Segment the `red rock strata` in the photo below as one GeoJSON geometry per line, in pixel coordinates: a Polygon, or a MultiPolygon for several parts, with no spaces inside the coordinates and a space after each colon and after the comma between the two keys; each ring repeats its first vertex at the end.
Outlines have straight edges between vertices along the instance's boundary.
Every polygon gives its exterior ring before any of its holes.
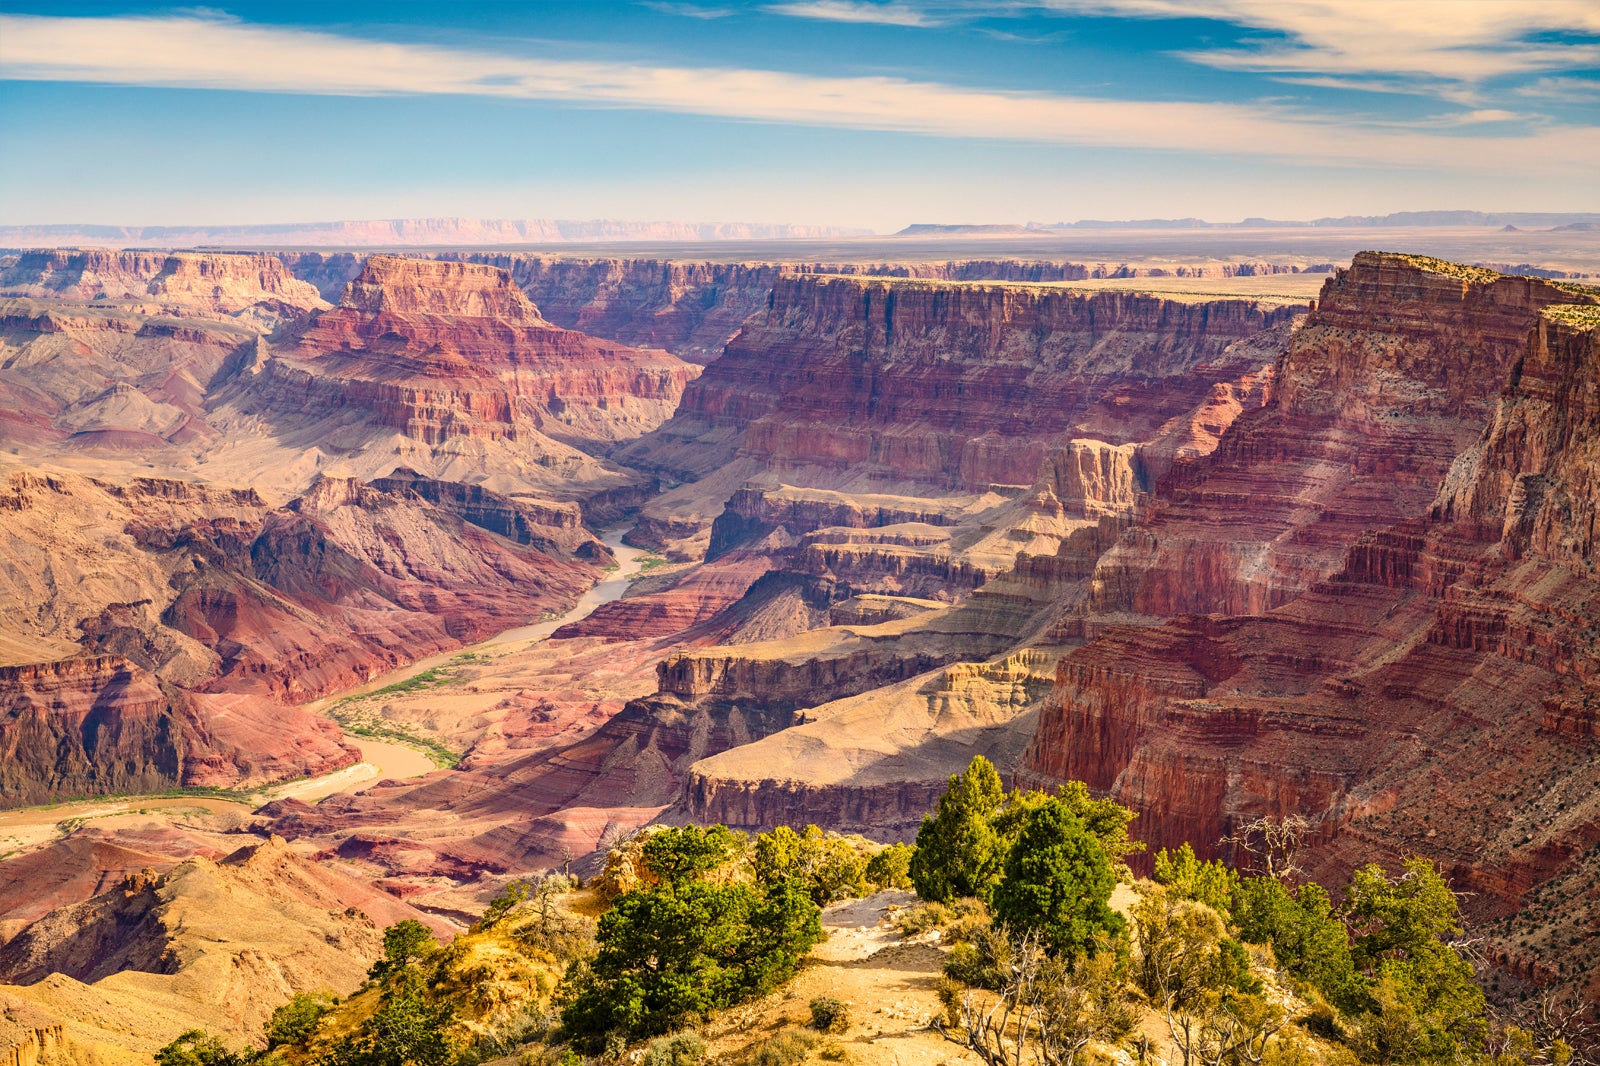
{"type": "Polygon", "coordinates": [[[259,307],[301,314],[324,304],[314,286],[294,276],[285,263],[276,256],[199,253],[165,253],[93,250],[49,250],[23,252],[12,265],[0,270],[0,294],[85,302],[103,300],[167,305],[174,310],[201,310],[231,315],[259,307]]]}
{"type": "Polygon", "coordinates": [[[380,671],[531,621],[575,599],[598,573],[582,556],[602,558],[605,550],[572,526],[567,508],[552,508],[547,515],[569,528],[534,525],[538,512],[483,491],[465,494],[410,477],[384,491],[346,479],[327,479],[285,507],[269,508],[254,492],[212,489],[153,478],[113,486],[80,478],[17,475],[0,499],[6,576],[0,587],[9,602],[27,606],[0,633],[0,652],[14,662],[0,741],[12,754],[0,779],[0,803],[37,802],[49,796],[144,790],[180,784],[230,784],[323,772],[355,759],[329,723],[283,707],[365,681],[380,671]],[[481,528],[516,516],[529,540],[525,547],[481,528]],[[29,657],[63,656],[87,652],[60,662],[31,663],[29,657]],[[95,544],[86,569],[83,548],[95,544]]]}
{"type": "Polygon", "coordinates": [[[738,454],[791,477],[796,469],[834,471],[834,479],[972,489],[1031,482],[1047,451],[1107,404],[1117,411],[1118,442],[1148,439],[1166,421],[1190,409],[1239,369],[1220,357],[1230,344],[1275,324],[1289,322],[1301,309],[1240,300],[1185,303],[1142,294],[983,284],[945,284],[857,277],[785,275],[777,279],[769,307],[751,319],[718,360],[688,388],[672,422],[619,454],[689,475],[703,474],[738,454]]]}
{"type": "Polygon", "coordinates": [[[1600,701],[1600,579],[1594,554],[1600,451],[1600,301],[1587,292],[1401,257],[1365,254],[1335,282],[1285,358],[1273,404],[1236,422],[1211,457],[1178,466],[1097,574],[1101,602],[1159,615],[1191,605],[1250,617],[1180,617],[1157,627],[1117,627],[1064,657],[1024,766],[1028,780],[1081,779],[1138,810],[1140,834],[1156,848],[1189,841],[1207,855],[1247,817],[1306,814],[1316,826],[1313,872],[1335,879],[1355,863],[1421,853],[1437,858],[1472,897],[1473,916],[1507,921],[1495,954],[1506,968],[1581,987],[1597,975],[1571,962],[1600,958],[1600,934],[1576,910],[1551,910],[1540,886],[1577,872],[1600,837],[1600,804],[1590,788],[1600,761],[1594,726],[1600,701]]]}
{"type": "Polygon", "coordinates": [[[344,293],[339,307],[316,316],[292,353],[265,365],[266,378],[258,388],[279,404],[321,409],[355,406],[369,411],[378,423],[433,445],[454,437],[514,438],[530,430],[572,440],[605,441],[632,436],[654,426],[672,410],[695,369],[672,355],[603,342],[547,323],[505,272],[480,265],[372,256],[344,293]]]}
{"type": "Polygon", "coordinates": [[[1549,282],[1461,268],[1437,269],[1405,256],[1364,253],[1325,286],[1317,309],[1297,331],[1277,371],[1270,402],[1234,422],[1211,456],[1176,462],[1152,491],[1137,526],[1101,562],[1090,601],[1090,613],[1163,617],[1184,612],[1258,613],[1283,604],[1340,568],[1346,551],[1365,531],[1425,513],[1453,459],[1477,439],[1541,306],[1577,299],[1549,282]]]}

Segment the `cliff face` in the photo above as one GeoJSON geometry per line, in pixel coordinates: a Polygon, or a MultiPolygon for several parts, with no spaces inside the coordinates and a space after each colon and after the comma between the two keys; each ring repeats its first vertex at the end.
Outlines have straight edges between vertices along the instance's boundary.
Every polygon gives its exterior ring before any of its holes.
{"type": "Polygon", "coordinates": [[[75,1061],[110,1062],[138,1061],[191,1028],[202,1027],[231,1044],[256,1038],[273,1009],[301,990],[327,988],[346,995],[360,985],[370,964],[382,954],[382,927],[404,919],[435,921],[382,892],[290,852],[282,840],[243,839],[251,842],[219,860],[192,857],[165,874],[131,874],[92,898],[50,912],[0,948],[0,979],[16,983],[3,986],[0,1002],[19,1005],[22,1019],[36,1014],[56,1023],[55,1040],[74,1044],[75,1061]]]}
{"type": "Polygon", "coordinates": [[[1582,299],[1550,283],[1384,253],[1363,253],[1325,287],[1317,308],[1293,338],[1274,377],[1268,403],[1237,418],[1209,456],[1175,461],[1156,485],[1138,526],[1101,563],[1088,610],[1095,614],[1164,617],[1183,612],[1258,613],[1282,605],[1339,569],[1345,553],[1365,531],[1426,513],[1452,460],[1477,439],[1542,307],[1582,299]]]}
{"type": "Polygon", "coordinates": [[[253,328],[231,321],[147,316],[123,309],[17,298],[0,300],[0,435],[19,448],[61,454],[141,451],[153,458],[202,445],[215,437],[205,409],[206,390],[245,349],[253,348],[259,336],[253,328]]]}
{"type": "Polygon", "coordinates": [[[477,253],[466,258],[506,269],[550,321],[591,335],[638,346],[665,349],[691,362],[704,364],[715,360],[746,319],[765,305],[780,268],[769,264],[733,264],[639,259],[580,259],[531,255],[477,253]]]}
{"type": "MultiPolygon", "coordinates": [[[[1251,816],[1306,815],[1314,824],[1313,873],[1338,878],[1354,864],[1420,853],[1437,859],[1461,887],[1475,891],[1473,917],[1507,920],[1491,954],[1504,969],[1581,989],[1588,977],[1558,960],[1598,956],[1594,929],[1581,911],[1550,910],[1551,895],[1586,884],[1585,857],[1600,838],[1600,804],[1588,788],[1595,766],[1600,677],[1593,604],[1600,601],[1594,547],[1600,300],[1590,293],[1390,257],[1362,256],[1285,356],[1279,403],[1234,425],[1215,453],[1167,485],[1198,527],[1196,502],[1213,492],[1211,519],[1247,565],[1273,560],[1266,540],[1308,543],[1338,561],[1281,590],[1282,606],[1236,594],[1241,570],[1188,564],[1184,602],[1256,617],[1180,617],[1160,626],[1114,627],[1064,657],[1023,766],[1030,781],[1080,778],[1140,812],[1140,834],[1154,848],[1189,841],[1204,854],[1251,816]],[[1243,492],[1247,472],[1274,469],[1284,489],[1301,490],[1310,458],[1354,466],[1339,493],[1321,502],[1310,527],[1288,536],[1218,484],[1243,492]],[[1480,411],[1487,413],[1453,464],[1444,453],[1480,411]],[[1343,436],[1355,425],[1365,428],[1368,446],[1357,453],[1343,436]],[[1420,410],[1434,425],[1405,424],[1420,410]]],[[[1129,601],[1154,614],[1160,607],[1128,546],[1135,543],[1158,568],[1172,531],[1158,502],[1118,545],[1129,601]]],[[[1289,500],[1258,490],[1262,513],[1289,515],[1289,500]]]]}
{"type": "MultiPolygon", "coordinates": [[[[440,257],[489,264],[508,271],[548,319],[566,328],[634,345],[664,348],[693,363],[709,363],[720,356],[727,342],[750,316],[765,309],[779,274],[833,274],[949,281],[1059,282],[1098,278],[1234,276],[1333,270],[1330,264],[1289,265],[1260,262],[1147,268],[1121,264],[1010,260],[959,260],[901,263],[744,262],[728,263],[685,260],[558,256],[511,253],[442,253],[440,257]]],[[[326,257],[302,254],[294,271],[315,281],[326,257]]]]}
{"type": "Polygon", "coordinates": [[[671,423],[623,453],[695,474],[730,459],[734,451],[790,478],[809,468],[857,480],[981,490],[995,483],[1030,484],[1048,446],[1077,432],[1079,424],[1114,406],[1119,442],[1149,438],[1167,420],[1193,407],[1228,371],[1211,366],[1232,342],[1293,317],[1297,310],[1241,300],[1185,303],[1134,293],[1088,292],[1009,285],[947,284],[835,276],[785,275],[777,280],[769,307],[753,318],[689,390],[671,423]]]}
{"type": "Polygon", "coordinates": [[[150,674],[117,656],[87,656],[56,662],[0,667],[0,739],[4,744],[4,759],[0,766],[0,800],[14,806],[42,803],[61,796],[155,791],[176,786],[182,779],[183,727],[180,712],[150,674]]]}
{"type": "Polygon", "coordinates": [[[1509,385],[1481,442],[1458,458],[1434,506],[1436,519],[1468,523],[1481,538],[1501,540],[1517,556],[1529,551],[1571,567],[1594,557],[1597,499],[1600,494],[1600,398],[1582,380],[1596,363],[1596,311],[1580,306],[1547,307],[1510,375],[1509,385]]]}
{"type": "Polygon", "coordinates": [[[471,436],[481,424],[486,436],[515,435],[519,425],[577,439],[607,440],[636,435],[667,417],[694,370],[671,355],[608,344],[548,324],[505,272],[479,265],[373,256],[346,290],[337,309],[319,315],[302,337],[291,361],[313,376],[309,393],[330,404],[338,397],[367,401],[380,422],[433,443],[452,436],[471,436]]]}
{"type": "Polygon", "coordinates": [[[230,316],[258,310],[262,315],[295,318],[326,304],[312,285],[295,277],[283,261],[275,256],[195,253],[155,253],[91,250],[49,250],[24,252],[15,264],[0,271],[0,294],[81,302],[104,300],[164,306],[175,311],[203,311],[230,316]]]}
{"type": "Polygon", "coordinates": [[[17,607],[0,633],[0,655],[25,674],[0,738],[13,752],[0,793],[13,803],[43,796],[148,789],[173,784],[229,784],[319,772],[355,758],[329,725],[281,706],[362,682],[382,670],[530,621],[573,601],[595,578],[605,550],[578,526],[572,508],[527,508],[505,497],[408,477],[385,489],[331,477],[285,507],[270,508],[251,490],[218,490],[152,478],[114,486],[79,478],[16,475],[0,500],[0,557],[5,563],[0,595],[17,607]],[[496,526],[525,537],[520,544],[489,531],[496,526]]]}

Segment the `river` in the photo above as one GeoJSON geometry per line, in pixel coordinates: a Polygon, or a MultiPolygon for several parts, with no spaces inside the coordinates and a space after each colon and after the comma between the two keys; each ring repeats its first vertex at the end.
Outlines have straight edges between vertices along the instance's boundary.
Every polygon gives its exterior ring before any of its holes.
{"type": "MultiPolygon", "coordinates": [[[[646,551],[621,544],[626,527],[605,532],[601,539],[614,553],[619,566],[584,594],[574,606],[559,617],[504,631],[477,644],[432,656],[378,676],[365,683],[306,705],[307,709],[319,713],[337,701],[397,683],[459,655],[512,643],[541,641],[562,626],[587,616],[600,606],[620,598],[642,569],[646,551]]],[[[213,797],[187,797],[106,799],[0,811],[0,859],[13,852],[29,850],[64,834],[67,823],[166,810],[175,813],[204,810],[216,814],[247,809],[242,802],[213,797]]],[[[358,791],[378,780],[419,777],[438,768],[422,751],[405,745],[346,734],[345,739],[361,751],[361,762],[332,773],[255,790],[252,794],[264,803],[289,796],[310,803],[334,794],[358,791]]]]}
{"type": "MultiPolygon", "coordinates": [[[[641,570],[647,551],[622,544],[628,526],[603,532],[601,540],[611,550],[619,566],[587,591],[570,610],[554,618],[504,631],[478,643],[425,658],[375,677],[366,682],[306,705],[306,709],[319,714],[338,701],[396,684],[465,653],[477,652],[513,643],[541,641],[566,624],[582,619],[602,605],[621,598],[641,570]]],[[[359,791],[375,780],[386,778],[402,779],[421,776],[438,768],[422,751],[405,745],[345,734],[345,739],[362,752],[362,762],[336,772],[263,790],[263,794],[272,799],[292,796],[310,803],[336,793],[359,791]]]]}

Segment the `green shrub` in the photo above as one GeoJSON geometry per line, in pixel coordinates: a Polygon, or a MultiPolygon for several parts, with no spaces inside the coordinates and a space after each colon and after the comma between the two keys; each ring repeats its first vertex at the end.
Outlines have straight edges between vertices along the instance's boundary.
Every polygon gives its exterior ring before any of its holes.
{"type": "Polygon", "coordinates": [[[265,1033],[269,1049],[287,1045],[292,1046],[302,1045],[315,1033],[323,1017],[338,1000],[328,992],[308,993],[297,993],[289,1002],[277,1007],[265,1025],[265,1033]]]}
{"type": "Polygon", "coordinates": [[[821,906],[842,899],[858,897],[868,892],[867,861],[849,840],[826,833],[815,825],[808,825],[802,834],[785,827],[780,827],[755,839],[753,860],[757,879],[765,884],[796,877],[805,885],[814,902],[821,906]]]}
{"type": "Polygon", "coordinates": [[[1070,958],[1097,951],[1101,936],[1120,938],[1125,926],[1124,919],[1107,905],[1117,882],[1110,859],[1094,834],[1090,833],[1066,803],[1051,797],[1029,812],[1005,860],[1003,879],[993,894],[993,918],[1019,932],[1039,931],[1052,951],[1070,958]]]}
{"type": "Polygon", "coordinates": [[[157,1066],[244,1066],[249,1060],[245,1055],[229,1051],[220,1040],[196,1028],[185,1032],[155,1053],[154,1059],[157,1066]]]}
{"type": "Polygon", "coordinates": [[[1205,904],[1225,917],[1231,913],[1234,895],[1239,885],[1239,875],[1218,861],[1203,862],[1197,859],[1190,845],[1186,842],[1173,853],[1163,849],[1156,854],[1154,862],[1154,880],[1181,898],[1205,904]]]}
{"type": "Polygon", "coordinates": [[[733,834],[721,826],[704,831],[691,828],[656,832],[644,845],[644,860],[661,882],[622,894],[597,925],[598,950],[592,960],[577,959],[569,966],[564,986],[563,1023],[576,1034],[591,1037],[614,1030],[633,1036],[661,1034],[768,991],[794,974],[802,955],[822,938],[818,910],[800,880],[791,877],[771,884],[708,880],[705,876],[732,857],[733,834]]]}
{"type": "Polygon", "coordinates": [[[908,875],[919,896],[930,902],[944,902],[966,895],[988,900],[999,880],[1003,858],[1000,841],[992,823],[1006,796],[997,770],[986,758],[976,755],[963,773],[951,777],[934,813],[925,817],[917,835],[916,850],[908,865],[908,875]]]}
{"type": "Polygon", "coordinates": [[[879,889],[908,889],[913,886],[908,872],[915,850],[914,846],[906,843],[895,843],[878,852],[868,860],[865,872],[865,879],[879,889]]]}
{"type": "Polygon", "coordinates": [[[840,1034],[846,1032],[852,1022],[849,1006],[837,998],[824,996],[813,999],[809,1005],[813,1028],[825,1033],[840,1034]]]}
{"type": "Polygon", "coordinates": [[[944,968],[946,976],[965,985],[991,990],[999,990],[1011,974],[1014,951],[1010,937],[1004,928],[986,925],[969,942],[957,944],[947,957],[944,968]]]}

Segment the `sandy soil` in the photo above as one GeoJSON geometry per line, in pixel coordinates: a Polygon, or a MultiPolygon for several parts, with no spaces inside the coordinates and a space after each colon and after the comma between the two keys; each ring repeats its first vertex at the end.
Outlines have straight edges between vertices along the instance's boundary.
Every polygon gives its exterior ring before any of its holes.
{"type": "Polygon", "coordinates": [[[154,817],[172,823],[201,822],[206,829],[220,831],[242,822],[251,812],[250,804],[240,801],[192,797],[164,798],[135,797],[124,800],[102,800],[15,809],[0,813],[0,860],[48,844],[64,837],[83,824],[91,822],[98,827],[114,829],[147,823],[154,817]]]}
{"type": "Polygon", "coordinates": [[[831,995],[849,1005],[853,1022],[845,1033],[824,1039],[837,1044],[851,1066],[934,1066],[946,1063],[979,1064],[977,1056],[940,1036],[928,1023],[941,1012],[935,989],[944,956],[932,937],[903,938],[889,922],[894,909],[916,904],[911,892],[888,891],[863,899],[842,902],[825,909],[821,921],[828,938],[811,953],[798,977],[780,992],[719,1016],[703,1033],[715,1054],[732,1061],[784,1028],[809,1027],[811,999],[831,995]]]}

